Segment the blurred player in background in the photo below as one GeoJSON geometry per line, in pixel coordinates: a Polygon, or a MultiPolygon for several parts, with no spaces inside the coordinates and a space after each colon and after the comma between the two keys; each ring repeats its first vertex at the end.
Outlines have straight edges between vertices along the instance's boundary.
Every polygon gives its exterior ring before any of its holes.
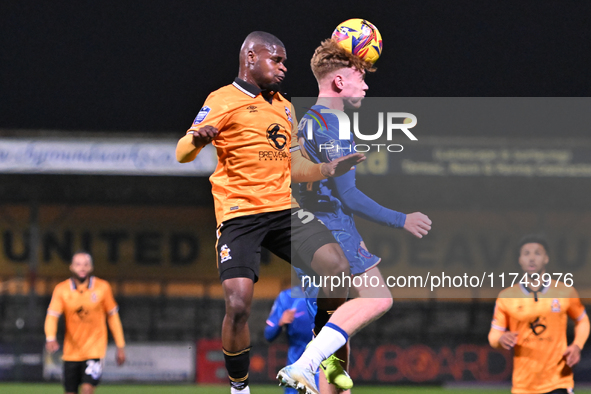
{"type": "MultiPolygon", "coordinates": [[[[344,304],[349,307],[347,324],[349,337],[385,313],[392,306],[392,296],[377,266],[381,259],[368,251],[355,226],[354,215],[359,215],[380,224],[397,228],[402,228],[421,239],[431,228],[431,220],[424,214],[417,212],[406,215],[381,206],[357,189],[355,181],[355,168],[341,176],[300,185],[300,193],[303,207],[312,212],[330,229],[347,257],[352,275],[366,274],[375,281],[368,279],[367,283],[377,283],[376,287],[350,288],[350,297],[357,298],[344,304]]],[[[348,52],[332,40],[326,40],[317,48],[311,61],[312,70],[319,84],[318,101],[300,122],[298,136],[302,154],[315,163],[331,163],[355,152],[351,147],[355,144],[352,133],[349,140],[339,140],[339,120],[334,114],[322,114],[328,126],[317,124],[309,113],[319,113],[323,109],[333,109],[342,110],[346,107],[359,108],[368,87],[364,80],[365,72],[374,71],[372,64],[348,52]],[[308,122],[313,125],[313,140],[305,139],[308,122]],[[321,145],[325,147],[331,145],[330,149],[320,150],[321,145]]],[[[330,387],[321,381],[321,393],[335,392],[352,388],[353,383],[344,370],[339,359],[333,356],[321,364],[330,387]]],[[[314,371],[322,360],[316,348],[318,342],[314,340],[294,366],[314,371]]],[[[315,332],[318,333],[330,318],[328,314],[318,311],[315,320],[315,332]]],[[[306,289],[309,302],[314,303],[319,289],[311,287],[306,289]]],[[[346,365],[348,356],[345,352],[340,354],[346,365]]],[[[297,270],[301,277],[306,274],[297,270]]],[[[315,306],[311,305],[309,309],[314,310],[315,306]]]]}
{"type": "Polygon", "coordinates": [[[108,339],[107,328],[107,321],[117,347],[116,361],[119,366],[125,362],[125,342],[117,305],[114,299],[110,285],[106,281],[90,275],[93,270],[92,258],[87,252],[77,252],[72,258],[70,269],[72,277],[60,283],[55,287],[47,313],[45,324],[46,348],[48,352],[53,353],[60,348],[56,338],[59,317],[63,314],[65,318],[65,334],[63,350],[64,371],[63,378],[66,393],[78,393],[80,385],[82,394],[92,394],[99,382],[103,368],[108,339]]]}
{"type": "Polygon", "coordinates": [[[489,335],[489,343],[494,348],[514,349],[514,360],[512,384],[512,393],[572,393],[574,386],[572,367],[580,361],[581,351],[589,335],[590,329],[589,319],[575,289],[562,282],[557,282],[548,274],[544,277],[549,260],[547,243],[544,238],[531,235],[522,239],[519,244],[519,264],[527,276],[527,284],[519,283],[500,292],[496,305],[489,335]],[[567,317],[571,318],[575,323],[573,344],[567,346],[567,317]]]}
{"type": "MultiPolygon", "coordinates": [[[[285,77],[286,49],[277,37],[265,32],[253,32],[247,36],[241,48],[239,73],[234,82],[210,94],[186,135],[178,141],[176,152],[177,161],[184,163],[192,161],[204,146],[212,141],[217,150],[219,164],[210,179],[218,224],[216,250],[218,269],[225,297],[226,311],[222,326],[222,345],[232,393],[249,394],[248,382],[250,337],[248,322],[255,283],[258,279],[261,245],[283,259],[299,266],[307,272],[328,275],[349,274],[349,268],[346,258],[330,232],[310,213],[299,208],[291,196],[291,167],[306,181],[341,175],[364,157],[359,155],[324,165],[291,163],[290,148],[295,117],[290,102],[279,93],[280,85],[285,77]]],[[[332,290],[328,287],[323,290],[328,295],[326,309],[335,309],[347,299],[348,287],[342,287],[332,290]]],[[[337,344],[346,339],[339,330],[327,330],[327,337],[337,337],[337,344]]],[[[331,342],[326,345],[328,356],[339,348],[331,342]]]]}
{"type": "MultiPolygon", "coordinates": [[[[293,288],[282,291],[276,299],[266,323],[264,334],[267,341],[272,342],[280,335],[284,327],[287,337],[289,345],[287,357],[287,363],[290,364],[296,361],[304,351],[307,345],[313,337],[312,332],[313,318],[308,312],[304,293],[301,288],[294,286],[293,288]]],[[[285,387],[285,394],[298,394],[295,388],[285,387]]]]}

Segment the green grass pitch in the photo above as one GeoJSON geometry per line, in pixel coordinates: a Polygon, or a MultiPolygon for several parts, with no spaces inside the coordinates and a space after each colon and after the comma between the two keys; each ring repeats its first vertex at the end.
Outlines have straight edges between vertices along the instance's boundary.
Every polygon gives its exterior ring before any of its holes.
{"type": "MultiPolygon", "coordinates": [[[[230,394],[228,386],[168,385],[119,385],[103,384],[98,387],[94,394],[230,394]]],[[[357,394],[384,394],[388,393],[405,394],[432,394],[445,393],[474,394],[478,393],[491,394],[507,394],[511,392],[507,387],[496,389],[488,387],[479,388],[475,387],[466,388],[416,387],[392,386],[361,386],[353,388],[352,393],[357,394]]],[[[0,393],[5,394],[63,394],[63,388],[60,384],[8,383],[0,383],[0,393]]],[[[265,385],[252,385],[251,394],[280,394],[284,392],[280,387],[265,385]]],[[[584,390],[578,389],[576,394],[591,394],[589,389],[584,390]]]]}

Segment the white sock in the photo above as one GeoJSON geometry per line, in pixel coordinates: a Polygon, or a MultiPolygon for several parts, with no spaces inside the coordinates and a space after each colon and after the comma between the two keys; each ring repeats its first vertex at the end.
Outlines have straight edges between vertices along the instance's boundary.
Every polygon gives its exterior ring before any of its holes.
{"type": "Polygon", "coordinates": [[[348,336],[344,330],[332,323],[327,323],[313,341],[309,345],[302,355],[294,364],[303,367],[307,368],[313,372],[317,370],[321,362],[330,356],[344,345],[345,345],[348,339],[348,336]]]}
{"type": "Polygon", "coordinates": [[[246,386],[244,389],[240,390],[238,390],[233,387],[231,387],[231,394],[250,394],[249,386],[246,386]]]}

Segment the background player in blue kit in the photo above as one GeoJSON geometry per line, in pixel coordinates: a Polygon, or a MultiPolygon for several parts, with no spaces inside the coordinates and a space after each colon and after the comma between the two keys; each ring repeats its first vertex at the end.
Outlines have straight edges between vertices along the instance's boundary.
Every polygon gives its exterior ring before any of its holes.
{"type": "MultiPolygon", "coordinates": [[[[359,329],[378,318],[392,306],[392,297],[377,266],[381,259],[369,252],[356,228],[354,220],[355,215],[389,227],[402,228],[421,239],[431,228],[431,220],[425,215],[419,212],[406,214],[383,207],[367,196],[356,187],[354,168],[342,176],[318,181],[300,184],[301,205],[316,215],[333,234],[348,259],[351,269],[351,275],[366,274],[377,279],[365,283],[379,283],[374,287],[350,287],[350,297],[357,297],[359,301],[367,305],[350,317],[359,321],[359,329]]],[[[336,115],[327,113],[322,115],[326,123],[316,121],[317,115],[323,109],[334,109],[342,111],[346,108],[359,108],[368,87],[364,80],[366,71],[374,71],[372,64],[364,61],[340,47],[335,41],[326,40],[317,48],[311,61],[312,70],[319,84],[319,94],[317,102],[305,115],[300,122],[298,136],[302,153],[315,163],[326,163],[355,152],[353,148],[355,142],[352,133],[347,140],[339,140],[339,123],[336,115]],[[309,122],[312,126],[313,139],[306,139],[309,122]]],[[[340,387],[326,369],[328,382],[334,386],[319,386],[322,393],[351,387],[340,387]]],[[[307,288],[306,293],[310,309],[314,309],[314,299],[318,293],[318,288],[307,288]]],[[[323,317],[316,314],[315,331],[316,333],[328,319],[328,315],[323,317]]],[[[306,364],[309,352],[307,350],[296,364],[306,364]]]]}
{"type": "MultiPolygon", "coordinates": [[[[272,342],[280,335],[284,326],[289,345],[287,357],[287,363],[291,364],[299,358],[312,338],[313,317],[308,313],[306,302],[302,289],[298,287],[293,288],[282,291],[276,299],[266,323],[264,334],[267,341],[272,342]]],[[[286,387],[285,394],[297,394],[298,392],[294,388],[286,387]]]]}

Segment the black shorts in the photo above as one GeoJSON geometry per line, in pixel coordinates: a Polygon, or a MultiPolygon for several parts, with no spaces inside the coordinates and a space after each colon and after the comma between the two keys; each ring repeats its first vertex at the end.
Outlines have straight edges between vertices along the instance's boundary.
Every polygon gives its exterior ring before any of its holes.
{"type": "Polygon", "coordinates": [[[257,282],[259,276],[261,245],[279,257],[311,274],[311,263],[314,253],[323,245],[336,242],[332,234],[313,214],[302,209],[292,209],[237,217],[224,222],[218,227],[216,248],[217,264],[221,282],[229,278],[245,277],[257,282]]]}
{"type": "Polygon", "coordinates": [[[561,388],[563,389],[557,389],[545,394],[574,394],[574,391],[571,389],[561,388]]]}
{"type": "Polygon", "coordinates": [[[78,388],[81,384],[86,383],[97,386],[101,377],[103,369],[103,359],[89,359],[89,360],[77,362],[68,361],[64,361],[64,385],[66,393],[78,393],[78,388]]]}

